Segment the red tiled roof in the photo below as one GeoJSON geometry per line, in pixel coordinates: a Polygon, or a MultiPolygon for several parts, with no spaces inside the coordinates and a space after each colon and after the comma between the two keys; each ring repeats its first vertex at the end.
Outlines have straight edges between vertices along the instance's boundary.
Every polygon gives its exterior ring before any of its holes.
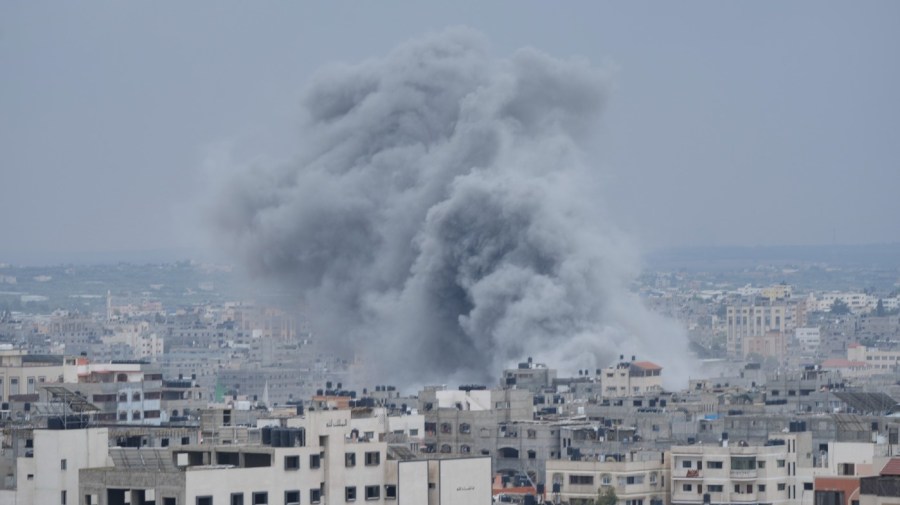
{"type": "Polygon", "coordinates": [[[650,370],[661,370],[662,367],[654,363],[647,361],[636,361],[631,364],[640,368],[650,370]]]}
{"type": "Polygon", "coordinates": [[[886,476],[900,476],[900,458],[893,458],[888,461],[882,469],[879,475],[886,476]]]}

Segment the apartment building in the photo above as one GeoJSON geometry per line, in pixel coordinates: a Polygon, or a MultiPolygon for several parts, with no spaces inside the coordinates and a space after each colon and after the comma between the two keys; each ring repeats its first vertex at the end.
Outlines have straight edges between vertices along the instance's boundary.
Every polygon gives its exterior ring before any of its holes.
{"type": "Polygon", "coordinates": [[[618,505],[668,505],[670,492],[669,487],[671,469],[667,454],[663,452],[649,452],[645,453],[629,453],[619,460],[612,455],[608,458],[585,460],[558,460],[548,461],[546,465],[547,498],[556,503],[567,503],[571,505],[592,505],[601,490],[611,489],[615,492],[618,505]]]}
{"type": "Polygon", "coordinates": [[[469,388],[450,390],[439,387],[430,387],[419,393],[419,412],[425,416],[423,448],[425,452],[446,455],[476,455],[491,456],[494,468],[508,473],[525,472],[540,475],[543,471],[543,462],[557,448],[558,440],[549,434],[552,429],[531,423],[533,416],[533,394],[528,390],[469,388]]]}
{"type": "Polygon", "coordinates": [[[79,498],[82,505],[98,505],[145,504],[151,501],[161,505],[288,505],[325,503],[334,504],[363,502],[375,505],[386,503],[446,504],[487,503],[490,498],[490,457],[470,458],[454,463],[449,460],[420,461],[407,450],[402,458],[388,460],[388,444],[366,437],[349,409],[307,412],[305,416],[284,419],[285,427],[262,427],[261,444],[203,444],[151,450],[115,449],[110,453],[115,465],[81,471],[79,498]]]}
{"type": "Polygon", "coordinates": [[[506,388],[525,389],[530,391],[535,394],[538,394],[549,388],[553,388],[557,373],[555,369],[548,368],[545,364],[536,363],[529,357],[525,362],[519,363],[517,368],[504,370],[501,387],[506,388]]]}
{"type": "Polygon", "coordinates": [[[865,363],[865,367],[866,371],[874,373],[886,373],[896,369],[900,362],[900,350],[885,350],[869,347],[859,344],[849,344],[847,350],[847,359],[851,361],[865,363]]]}
{"type": "Polygon", "coordinates": [[[12,346],[5,346],[0,349],[0,401],[6,402],[12,398],[24,395],[38,395],[41,384],[62,382],[65,376],[71,373],[75,366],[75,358],[52,355],[32,355],[25,350],[13,348],[12,346]]]}
{"type": "MultiPolygon", "coordinates": [[[[812,438],[809,432],[773,434],[766,445],[755,446],[739,442],[731,445],[726,437],[720,446],[700,445],[671,447],[671,503],[675,505],[702,504],[797,503],[806,486],[802,482],[798,488],[797,467],[812,467],[812,438]]],[[[811,478],[808,489],[812,489],[811,478]]]]}
{"type": "Polygon", "coordinates": [[[0,503],[12,505],[51,504],[60,504],[64,505],[78,503],[79,483],[79,470],[88,468],[103,467],[110,464],[109,453],[109,436],[107,428],[67,429],[35,429],[32,433],[32,438],[27,441],[31,448],[21,451],[13,451],[17,454],[14,463],[15,472],[0,489],[0,503]]]}
{"type": "Polygon", "coordinates": [[[748,302],[741,301],[726,307],[726,350],[729,357],[736,358],[745,358],[748,348],[745,340],[752,337],[761,337],[773,332],[784,334],[791,334],[796,326],[802,324],[801,318],[798,313],[798,305],[785,302],[768,302],[762,298],[748,302]]]}
{"type": "Polygon", "coordinates": [[[635,361],[634,355],[630,362],[624,360],[624,356],[620,356],[620,361],[602,370],[601,381],[601,398],[611,398],[637,396],[662,392],[662,380],[661,375],[662,367],[649,361],[635,361]]]}

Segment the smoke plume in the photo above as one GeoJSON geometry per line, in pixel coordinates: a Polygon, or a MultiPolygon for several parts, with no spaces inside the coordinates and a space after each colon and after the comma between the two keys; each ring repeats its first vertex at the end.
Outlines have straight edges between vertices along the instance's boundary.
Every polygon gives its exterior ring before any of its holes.
{"type": "Polygon", "coordinates": [[[634,251],[603,215],[598,183],[599,173],[582,159],[581,143],[589,140],[606,98],[609,81],[605,72],[581,60],[559,60],[532,49],[521,49],[506,60],[491,57],[481,36],[467,29],[454,29],[403,44],[384,58],[325,68],[314,77],[304,96],[302,124],[295,159],[276,166],[253,167],[229,179],[219,193],[214,217],[220,233],[252,272],[299,288],[320,339],[354,353],[381,374],[405,381],[487,380],[528,355],[565,371],[606,366],[622,353],[659,361],[669,375],[685,361],[687,341],[676,324],[649,312],[627,288],[637,271],[634,251]]]}

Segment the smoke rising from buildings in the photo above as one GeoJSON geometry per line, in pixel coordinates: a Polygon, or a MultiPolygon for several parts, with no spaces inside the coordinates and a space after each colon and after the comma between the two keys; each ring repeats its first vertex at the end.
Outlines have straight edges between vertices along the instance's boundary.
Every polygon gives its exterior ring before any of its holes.
{"type": "Polygon", "coordinates": [[[353,65],[335,65],[318,72],[306,91],[296,157],[280,165],[252,167],[229,178],[219,192],[214,216],[219,233],[253,273],[300,289],[318,337],[367,361],[381,375],[407,381],[486,380],[529,355],[565,371],[606,366],[621,353],[659,361],[673,377],[687,361],[687,340],[676,324],[645,309],[627,287],[637,271],[634,251],[603,215],[597,170],[582,158],[581,142],[589,140],[610,88],[607,73],[583,60],[558,60],[533,49],[521,49],[505,60],[490,56],[484,38],[468,29],[454,29],[403,44],[385,57],[353,65]]]}

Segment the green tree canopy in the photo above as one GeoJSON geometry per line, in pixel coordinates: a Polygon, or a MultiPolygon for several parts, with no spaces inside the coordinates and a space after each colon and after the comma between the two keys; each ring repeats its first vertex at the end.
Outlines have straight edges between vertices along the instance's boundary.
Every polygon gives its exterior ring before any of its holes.
{"type": "Polygon", "coordinates": [[[831,305],[830,313],[837,315],[844,315],[850,313],[850,309],[848,305],[842,300],[837,297],[831,305]]]}

